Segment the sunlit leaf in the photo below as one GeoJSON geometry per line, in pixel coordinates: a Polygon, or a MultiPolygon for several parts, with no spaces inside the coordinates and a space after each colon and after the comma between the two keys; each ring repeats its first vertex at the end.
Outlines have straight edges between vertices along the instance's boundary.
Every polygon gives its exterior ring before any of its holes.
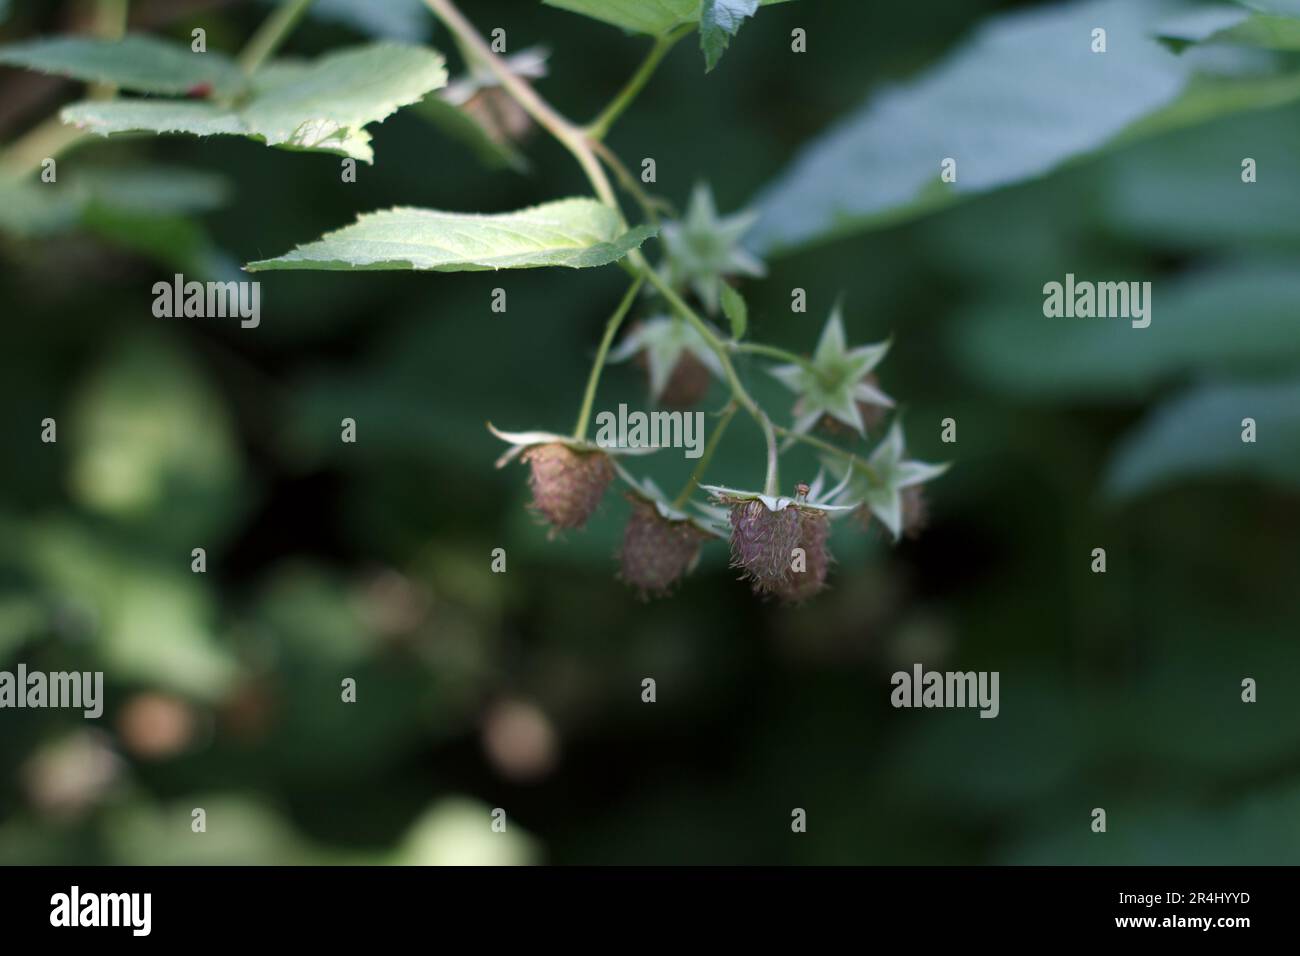
{"type": "Polygon", "coordinates": [[[653,227],[639,226],[625,231],[615,210],[593,199],[573,198],[502,214],[469,214],[402,207],[360,216],[357,222],[277,258],[248,263],[249,271],[276,269],[399,269],[462,271],[559,266],[578,268],[604,265],[618,260],[655,233],[653,227]]]}
{"type": "Polygon", "coordinates": [[[273,62],[256,75],[252,96],[235,107],[207,101],[126,100],[86,101],[63,109],[63,120],[100,135],[129,132],[184,133],[196,135],[242,135],[282,148],[331,152],[370,162],[373,156],[366,125],[383,120],[401,107],[418,102],[429,92],[445,84],[447,76],[442,56],[426,48],[381,44],[330,54],[310,64],[273,62]]]}

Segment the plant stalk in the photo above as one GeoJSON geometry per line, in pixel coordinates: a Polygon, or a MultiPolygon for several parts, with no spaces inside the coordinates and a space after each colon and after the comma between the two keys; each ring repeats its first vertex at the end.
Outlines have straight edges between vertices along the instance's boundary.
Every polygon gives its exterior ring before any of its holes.
{"type": "Polygon", "coordinates": [[[645,86],[663,58],[681,38],[694,29],[694,24],[686,24],[667,34],[658,37],[638,69],[623,88],[605,108],[584,130],[587,137],[596,142],[603,140],[612,125],[630,105],[645,86]]]}
{"type": "Polygon", "coordinates": [[[635,279],[612,316],[607,322],[605,331],[590,372],[582,404],[572,436],[578,440],[585,440],[590,417],[600,377],[612,342],[623,320],[630,309],[644,281],[644,276],[635,279]]]}
{"type": "Polygon", "coordinates": [[[238,56],[238,64],[246,75],[252,76],[281,45],[308,10],[314,0],[285,0],[282,4],[263,22],[238,56]]]}
{"type": "Polygon", "coordinates": [[[808,370],[813,370],[813,363],[807,358],[784,349],[759,343],[747,342],[734,342],[729,345],[734,351],[751,354],[761,355],[797,365],[808,370]]]}
{"type": "Polygon", "coordinates": [[[738,404],[733,400],[722,410],[722,416],[715,428],[700,458],[677,497],[672,502],[672,509],[681,510],[699,483],[727,427],[739,408],[738,404]]]}

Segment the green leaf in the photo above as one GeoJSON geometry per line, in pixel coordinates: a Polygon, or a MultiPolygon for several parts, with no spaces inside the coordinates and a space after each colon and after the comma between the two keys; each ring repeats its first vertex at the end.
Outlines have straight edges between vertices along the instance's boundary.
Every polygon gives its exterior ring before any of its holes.
{"type": "Polygon", "coordinates": [[[1295,18],[1300,18],[1300,0],[1235,0],[1233,1],[1258,13],[1295,18]]]}
{"type": "Polygon", "coordinates": [[[23,238],[35,238],[58,234],[76,226],[84,204],[84,197],[76,191],[47,189],[30,182],[0,179],[0,232],[23,238]]]}
{"type": "MultiPolygon", "coordinates": [[[[100,224],[126,218],[143,228],[144,219],[207,211],[220,206],[229,194],[226,179],[215,175],[165,166],[140,166],[129,169],[109,168],[88,168],[58,183],[40,183],[28,180],[0,181],[0,231],[23,237],[51,236],[89,225],[95,232],[100,224]]],[[[160,251],[171,251],[160,243],[156,248],[160,251]]],[[[128,238],[127,229],[116,234],[128,238]]]]}
{"type": "Polygon", "coordinates": [[[745,19],[753,16],[757,11],[760,0],[703,0],[700,21],[700,42],[706,61],[706,72],[713,70],[728,46],[731,37],[737,35],[745,19]]]}
{"type": "Polygon", "coordinates": [[[1225,43],[1279,50],[1300,50],[1300,20],[1295,19],[1295,15],[1276,15],[1272,13],[1254,11],[1238,6],[1214,5],[1210,6],[1195,6],[1177,13],[1157,26],[1156,35],[1173,43],[1176,48],[1193,43],[1225,43]]]}
{"type": "Polygon", "coordinates": [[[747,331],[748,317],[747,305],[741,294],[732,286],[724,284],[721,299],[722,309],[730,324],[733,339],[737,341],[742,340],[747,331]]]}
{"type": "Polygon", "coordinates": [[[1113,157],[1097,170],[1106,185],[1101,194],[1106,230],[1145,244],[1176,251],[1210,250],[1229,242],[1263,250],[1280,243],[1292,247],[1300,245],[1300,196],[1276,170],[1286,169],[1300,150],[1300,109],[1293,105],[1279,110],[1240,114],[1213,123],[1147,141],[1113,157]],[[1244,155],[1254,158],[1262,175],[1257,183],[1245,184],[1240,177],[1244,155]],[[1241,146],[1251,144],[1248,152],[1241,146]]]}
{"type": "Polygon", "coordinates": [[[1212,36],[1213,40],[1259,47],[1274,50],[1300,50],[1300,21],[1291,18],[1262,15],[1250,16],[1241,24],[1220,32],[1212,36]]]}
{"type": "Polygon", "coordinates": [[[1109,466],[1105,486],[1111,497],[1126,498],[1178,479],[1192,477],[1249,475],[1294,487],[1300,484],[1300,380],[1275,383],[1200,386],[1160,406],[1120,443],[1109,466]],[[1256,422],[1256,442],[1242,441],[1243,420],[1248,417],[1256,422]]]}
{"type": "Polygon", "coordinates": [[[365,125],[383,120],[401,107],[418,102],[429,92],[447,83],[443,57],[429,49],[391,44],[378,44],[332,54],[309,64],[278,62],[269,65],[256,75],[252,97],[238,106],[225,106],[214,102],[138,100],[85,101],[63,109],[63,120],[101,135],[135,132],[243,135],[282,148],[329,152],[371,162],[373,155],[365,125]]]}
{"type": "Polygon", "coordinates": [[[470,214],[402,207],[360,216],[355,224],[328,234],[281,257],[249,263],[247,270],[294,269],[339,270],[362,269],[407,269],[443,271],[468,271],[555,266],[582,268],[613,263],[656,233],[652,227],[640,226],[624,232],[616,211],[593,199],[572,198],[503,214],[470,214]]]}
{"type": "Polygon", "coordinates": [[[146,93],[184,95],[198,88],[210,90],[214,95],[232,95],[245,87],[246,79],[234,63],[219,52],[195,53],[188,46],[145,35],[130,35],[117,41],[80,37],[57,37],[0,47],[0,64],[24,68],[90,82],[112,84],[128,90],[146,93]]]}
{"type": "Polygon", "coordinates": [[[916,80],[872,98],[863,108],[812,142],[756,200],[761,216],[750,241],[760,254],[797,247],[911,218],[957,200],[1043,175],[1076,158],[1115,144],[1240,110],[1278,105],[1300,95],[1300,78],[1294,75],[1212,77],[1195,73],[1196,58],[1177,55],[1151,34],[1169,8],[1156,0],[1095,0],[995,16],[955,53],[916,80]],[[1091,52],[1091,30],[1105,24],[1109,48],[1103,55],[1091,52]],[[957,181],[945,184],[939,179],[941,161],[950,157],[957,161],[957,181]]]}
{"type": "MultiPolygon", "coordinates": [[[[1184,278],[1152,282],[1149,328],[1135,328],[1124,318],[1045,318],[1041,298],[996,302],[957,317],[958,341],[964,364],[980,379],[1001,390],[1043,396],[1135,399],[1160,384],[1185,373],[1251,374],[1288,372],[1300,365],[1300,338],[1295,335],[1295,303],[1300,297],[1300,277],[1289,260],[1223,266],[1184,278]],[[1232,333],[1225,336],[1223,316],[1232,316],[1232,333]]],[[[1075,281],[1138,281],[1142,276],[1078,275],[1075,281]]],[[[1063,274],[1046,278],[1061,282],[1063,274]]]]}
{"type": "Polygon", "coordinates": [[[90,168],[78,172],[73,184],[85,188],[94,203],[120,211],[143,215],[205,212],[221,207],[229,199],[230,183],[224,176],[184,168],[155,165],[134,165],[122,168],[110,167],[90,168]]]}
{"type": "MultiPolygon", "coordinates": [[[[707,3],[700,0],[543,0],[547,5],[575,12],[630,31],[661,36],[682,25],[700,21],[707,3]]],[[[734,7],[740,4],[748,5],[754,0],[724,0],[724,6],[734,7]]],[[[787,0],[759,0],[758,5],[766,6],[787,0]]]]}

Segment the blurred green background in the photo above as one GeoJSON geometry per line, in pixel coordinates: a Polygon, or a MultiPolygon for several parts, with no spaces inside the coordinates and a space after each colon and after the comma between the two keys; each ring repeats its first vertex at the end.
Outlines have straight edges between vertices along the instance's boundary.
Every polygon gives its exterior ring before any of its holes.
{"type": "MultiPolygon", "coordinates": [[[[499,212],[587,190],[569,155],[541,134],[523,144],[530,172],[494,168],[412,108],[374,128],[377,162],[343,185],[337,157],[276,151],[235,138],[98,141],[60,159],[60,174],[135,170],[138,195],[118,180],[73,228],[11,230],[0,238],[0,448],[0,668],[105,670],[107,706],[99,722],[57,710],[0,712],[0,863],[550,862],[555,863],[1280,863],[1300,861],[1300,499],[1298,106],[1281,105],[1175,130],[927,215],[770,259],[767,280],[745,283],[754,337],[806,352],[841,295],[851,342],[895,338],[880,383],[901,400],[913,456],[955,466],[929,488],[930,528],[898,546],[840,527],[832,591],[798,609],[754,601],[716,544],[673,598],[644,604],[612,576],[627,504],[613,492],[588,530],[554,543],[527,513],[526,471],[491,467],[502,446],[484,428],[568,430],[606,317],[625,285],[617,268],[452,274],[266,273],[261,324],[153,317],[151,285],[176,271],[218,277],[392,204],[499,212]],[[1155,281],[1153,328],[1041,317],[1041,285],[1064,276],[1155,281]],[[1000,671],[1001,715],[891,709],[889,674],[919,661],[934,669],[1000,671]],[[1241,185],[1241,156],[1259,160],[1260,183],[1241,185]],[[1240,445],[1243,416],[1259,419],[1260,442],[1240,445]],[[808,290],[808,314],[790,314],[791,288],[808,290]],[[337,440],[342,417],[357,419],[357,444],[337,440]],[[208,573],[190,573],[191,548],[207,548],[208,573]],[[40,421],[57,418],[58,444],[41,444],[40,421]],[[1092,807],[1108,810],[1108,833],[1090,832],[1092,807]],[[342,678],[358,681],[358,703],[339,702],[342,678]],[[1258,703],[1240,702],[1242,678],[1259,681],[1258,703]],[[508,290],[507,314],[489,311],[493,288],[508,290]],[[507,810],[507,833],[489,831],[491,808],[507,810]],[[1089,572],[1094,547],[1107,549],[1107,574],[1089,572]],[[938,440],[945,417],[957,420],[957,445],[938,440]],[[641,703],[642,678],[657,679],[658,702],[641,703]],[[151,209],[167,181],[184,199],[151,209]],[[794,807],[807,809],[808,833],[790,832],[794,807]],[[190,832],[192,808],[207,810],[207,833],[190,832]],[[496,547],[507,549],[508,573],[490,573],[496,547]]],[[[659,194],[683,206],[695,181],[709,181],[724,213],[740,209],[780,174],[801,146],[880,89],[926,70],[1007,3],[956,0],[908,5],[801,1],[763,9],[707,78],[693,37],[679,44],[609,142],[631,166],[656,158],[659,194]],[[786,54],[794,26],[811,38],[805,57],[786,54]]],[[[627,78],[647,42],[539,3],[465,3],[480,29],[507,24],[512,50],[543,43],[552,51],[542,93],[572,117],[592,116],[627,78]]],[[[260,3],[137,3],[136,25],[183,40],[200,23],[212,48],[236,50],[266,12],[260,3]]],[[[10,141],[78,92],[77,85],[0,70],[0,141],[10,141]]],[[[758,484],[762,441],[750,423],[737,420],[708,477],[734,487],[758,484]]],[[[364,39],[355,21],[310,17],[285,49],[307,55],[364,39]]],[[[66,30],[77,5],[17,1],[3,37],[66,30]]],[[[384,4],[385,32],[455,53],[426,11],[384,4]]],[[[597,409],[645,405],[645,378],[631,365],[609,368],[597,409]]],[[[784,412],[789,394],[746,363],[756,394],[784,412]]],[[[661,454],[650,472],[675,489],[690,466],[661,454]]],[[[795,450],[782,474],[811,478],[817,462],[795,450]]]]}

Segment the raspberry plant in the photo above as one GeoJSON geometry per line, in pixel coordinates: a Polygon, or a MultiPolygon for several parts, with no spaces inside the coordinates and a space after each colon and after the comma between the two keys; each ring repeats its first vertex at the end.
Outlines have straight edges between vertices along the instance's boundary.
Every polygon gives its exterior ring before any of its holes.
{"type": "MultiPolygon", "coordinates": [[[[582,528],[617,479],[625,483],[631,510],[620,555],[622,579],[644,596],[665,594],[694,566],[705,542],[729,539],[733,564],[759,593],[798,603],[825,588],[830,563],[829,520],[847,514],[879,523],[895,538],[921,524],[919,486],[944,468],[907,460],[897,419],[873,452],[815,435],[820,430],[857,441],[879,430],[895,402],[878,387],[875,371],[889,343],[849,347],[838,305],[828,318],[811,358],[751,340],[740,282],[764,278],[766,266],[744,245],[752,214],[719,215],[707,185],[696,185],[684,216],[661,218],[671,205],[648,192],[604,141],[670,49],[688,34],[697,33],[707,70],[712,70],[741,26],[772,0],[547,0],[554,5],[654,38],[644,61],[605,109],[586,125],[572,122],[541,97],[528,80],[542,69],[539,56],[498,52],[450,0],[424,0],[454,38],[467,70],[438,108],[458,109],[461,126],[515,163],[514,140],[530,120],[564,146],[585,174],[592,196],[561,198],[515,212],[487,214],[402,207],[362,214],[355,223],[273,258],[247,263],[246,270],[399,270],[468,271],[559,266],[582,269],[616,264],[629,274],[629,288],[606,325],[571,433],[495,431],[510,446],[499,466],[517,457],[529,467],[533,509],[556,533],[582,528]],[[648,372],[652,400],[675,405],[694,404],[717,377],[729,392],[702,457],[673,499],[615,459],[650,449],[605,447],[587,438],[603,366],[634,357],[648,372]],[[767,452],[748,475],[728,476],[756,491],[702,483],[710,458],[734,417],[742,411],[763,432],[767,452]],[[754,356],[794,394],[788,427],[755,400],[734,365],[738,355],[754,356]],[[779,468],[782,453],[798,442],[817,449],[825,471],[783,496],[779,468]],[[640,215],[630,224],[609,177],[613,176],[640,215]],[[646,315],[614,346],[629,314],[648,306],[646,315]],[[663,259],[651,265],[642,246],[658,236],[663,259]]],[[[197,35],[191,48],[145,35],[122,36],[126,3],[108,0],[100,4],[99,36],[44,39],[0,48],[0,61],[94,83],[87,100],[69,106],[6,155],[6,189],[31,201],[36,196],[18,185],[44,157],[82,143],[88,136],[139,133],[243,136],[278,148],[333,153],[347,161],[374,162],[367,126],[448,86],[444,56],[426,47],[385,43],[334,52],[309,63],[273,57],[312,0],[291,0],[279,6],[236,58],[208,50],[197,35]]]]}

